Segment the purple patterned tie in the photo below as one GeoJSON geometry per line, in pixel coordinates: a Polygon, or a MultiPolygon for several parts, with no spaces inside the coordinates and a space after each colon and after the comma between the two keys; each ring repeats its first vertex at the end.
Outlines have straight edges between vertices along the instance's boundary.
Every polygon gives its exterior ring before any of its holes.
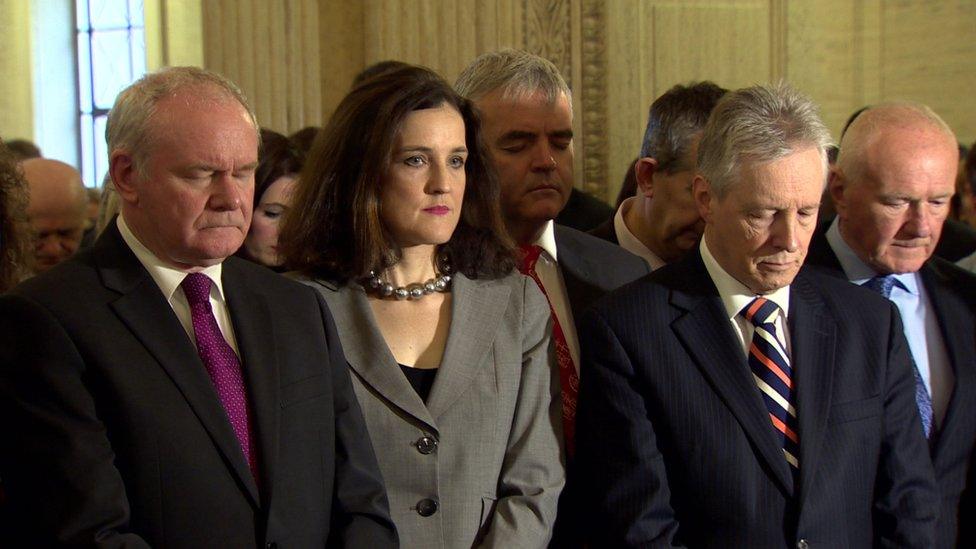
{"type": "Polygon", "coordinates": [[[254,441],[250,433],[251,422],[250,411],[241,365],[236,354],[224,338],[215,319],[209,300],[211,287],[213,283],[209,277],[202,273],[189,273],[182,282],[181,286],[190,306],[193,327],[199,355],[204,364],[239,442],[245,458],[255,479],[258,480],[257,454],[254,441]]]}

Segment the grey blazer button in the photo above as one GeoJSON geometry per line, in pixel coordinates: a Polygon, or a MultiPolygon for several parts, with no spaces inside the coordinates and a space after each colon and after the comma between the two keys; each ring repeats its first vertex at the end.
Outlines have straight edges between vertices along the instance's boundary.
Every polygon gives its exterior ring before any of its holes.
{"type": "Polygon", "coordinates": [[[807,549],[810,547],[809,546],[808,542],[804,539],[800,539],[796,544],[796,548],[799,549],[807,549]]]}
{"type": "Polygon", "coordinates": [[[433,499],[428,498],[419,501],[416,507],[418,514],[423,517],[428,517],[432,515],[437,512],[439,505],[437,501],[433,499]]]}
{"type": "Polygon", "coordinates": [[[437,445],[437,441],[433,438],[426,435],[416,441],[415,445],[418,451],[422,454],[427,455],[433,453],[436,449],[437,445]]]}

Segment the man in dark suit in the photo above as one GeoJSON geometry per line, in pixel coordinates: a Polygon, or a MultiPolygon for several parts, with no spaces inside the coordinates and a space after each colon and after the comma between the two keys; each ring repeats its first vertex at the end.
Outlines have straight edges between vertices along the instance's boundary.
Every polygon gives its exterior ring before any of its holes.
{"type": "Polygon", "coordinates": [[[963,517],[959,510],[961,498],[972,496],[976,481],[969,472],[973,465],[976,442],[976,277],[934,254],[954,190],[958,156],[955,136],[937,114],[921,104],[879,104],[857,116],[844,135],[837,164],[831,172],[829,189],[839,215],[814,237],[808,262],[853,283],[884,291],[899,309],[917,375],[917,404],[929,442],[929,450],[943,499],[937,529],[937,548],[972,545],[972,517],[963,517]]]}
{"type": "Polygon", "coordinates": [[[728,91],[710,82],[700,82],[687,85],[675,85],[651,104],[640,157],[634,167],[638,192],[621,203],[614,216],[589,233],[618,245],[644,259],[653,270],[678,259],[697,245],[704,225],[692,196],[692,183],[696,169],[696,155],[702,129],[716,103],[728,91]]]}
{"type": "Polygon", "coordinates": [[[578,424],[578,453],[570,482],[578,484],[593,545],[621,547],[930,547],[938,497],[914,400],[914,380],[897,310],[880,296],[801,267],[813,231],[826,176],[826,148],[830,138],[811,101],[787,86],[749,88],[730,93],[716,105],[701,139],[693,194],[707,226],[697,252],[607,296],[582,320],[583,369],[578,424]]]}
{"type": "Polygon", "coordinates": [[[326,546],[395,547],[396,536],[378,469],[328,308],[310,289],[231,256],[242,242],[251,218],[254,173],[257,162],[257,124],[239,89],[221,76],[196,68],[173,68],[150,74],[123,91],[112,108],[107,127],[111,175],[122,201],[122,213],[90,249],[0,298],[0,433],[5,444],[0,454],[0,471],[18,530],[16,543],[23,546],[186,547],[326,546]]]}

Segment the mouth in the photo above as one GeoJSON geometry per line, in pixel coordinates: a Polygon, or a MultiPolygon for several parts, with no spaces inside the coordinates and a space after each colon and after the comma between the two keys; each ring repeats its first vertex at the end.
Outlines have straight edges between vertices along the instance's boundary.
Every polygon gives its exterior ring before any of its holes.
{"type": "Polygon", "coordinates": [[[758,267],[766,271],[779,272],[785,272],[794,269],[796,265],[796,261],[772,261],[766,260],[759,262],[758,267]]]}
{"type": "Polygon", "coordinates": [[[426,208],[422,210],[426,213],[440,216],[447,215],[451,210],[450,208],[444,205],[439,205],[426,208]]]}
{"type": "Polygon", "coordinates": [[[560,193],[560,187],[555,184],[548,184],[544,184],[538,185],[534,187],[529,190],[530,193],[535,192],[544,192],[549,191],[553,192],[560,193]]]}

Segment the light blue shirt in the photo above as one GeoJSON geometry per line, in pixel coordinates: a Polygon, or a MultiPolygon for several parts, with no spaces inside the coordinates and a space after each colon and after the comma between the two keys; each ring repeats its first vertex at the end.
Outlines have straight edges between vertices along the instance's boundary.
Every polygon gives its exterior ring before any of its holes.
{"type": "MultiPolygon", "coordinates": [[[[916,366],[931,397],[936,426],[941,426],[954,385],[954,375],[935,311],[917,272],[894,274],[898,283],[892,289],[890,299],[897,307],[901,316],[907,341],[916,366]]],[[[836,217],[825,235],[849,280],[859,286],[880,274],[862,261],[844,240],[839,230],[839,222],[836,217]]]]}

